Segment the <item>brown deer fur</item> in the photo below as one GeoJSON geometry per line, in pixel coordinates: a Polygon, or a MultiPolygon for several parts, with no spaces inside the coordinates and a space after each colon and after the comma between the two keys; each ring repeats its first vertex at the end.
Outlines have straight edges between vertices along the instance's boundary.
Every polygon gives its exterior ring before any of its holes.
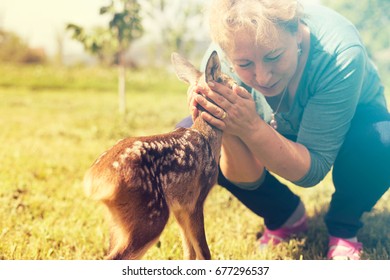
{"type": "MultiPolygon", "coordinates": [[[[109,210],[111,235],[108,259],[139,259],[157,241],[169,218],[169,211],[173,213],[181,229],[185,259],[210,259],[210,252],[207,244],[204,227],[203,204],[210,190],[216,182],[217,178],[222,132],[207,123],[200,117],[195,120],[192,128],[180,128],[165,134],[150,136],[128,138],[120,141],[96,160],[85,175],[84,182],[85,193],[92,199],[102,201],[109,210]]],[[[215,51],[209,59],[204,76],[179,54],[172,54],[172,61],[179,78],[193,86],[199,79],[212,80],[233,86],[233,81],[221,73],[219,60],[215,51]]]]}

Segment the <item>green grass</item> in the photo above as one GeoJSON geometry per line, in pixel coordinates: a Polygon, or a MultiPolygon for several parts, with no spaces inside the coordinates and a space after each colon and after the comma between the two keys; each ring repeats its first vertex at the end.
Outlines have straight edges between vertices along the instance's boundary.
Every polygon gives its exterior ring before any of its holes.
{"type": "MultiPolygon", "coordinates": [[[[82,178],[85,171],[97,156],[119,139],[127,136],[146,135],[167,132],[188,113],[186,106],[185,85],[178,81],[174,75],[155,71],[128,72],[128,112],[125,118],[117,114],[116,70],[92,68],[57,69],[37,66],[19,67],[8,65],[0,67],[0,159],[0,259],[103,259],[108,247],[108,227],[105,220],[105,209],[99,204],[85,198],[82,188],[82,178]]],[[[263,229],[263,221],[240,204],[230,193],[217,185],[211,192],[205,204],[206,231],[213,259],[325,259],[327,236],[323,220],[333,189],[330,178],[328,177],[318,186],[309,190],[291,186],[296,193],[300,194],[308,210],[310,228],[308,234],[293,240],[266,253],[258,253],[256,246],[256,234],[263,229]]],[[[389,259],[390,249],[390,199],[388,193],[380,201],[372,212],[364,216],[365,226],[358,235],[366,247],[365,257],[371,259],[389,259]]],[[[172,218],[158,243],[146,254],[145,259],[181,259],[182,251],[179,230],[172,218]]]]}

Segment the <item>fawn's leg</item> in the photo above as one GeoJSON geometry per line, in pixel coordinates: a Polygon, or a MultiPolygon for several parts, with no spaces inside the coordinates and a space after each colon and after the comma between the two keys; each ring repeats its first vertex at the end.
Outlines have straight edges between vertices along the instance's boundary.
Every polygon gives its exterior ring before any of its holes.
{"type": "Polygon", "coordinates": [[[184,255],[183,253],[183,258],[187,260],[193,260],[196,258],[196,254],[189,237],[190,237],[189,227],[188,225],[188,221],[190,218],[188,214],[188,212],[184,211],[176,210],[178,211],[174,211],[174,215],[179,225],[179,226],[181,233],[183,247],[184,255]]]}
{"type": "Polygon", "coordinates": [[[202,259],[207,260],[211,259],[211,256],[209,248],[207,242],[205,233],[204,222],[203,207],[200,207],[196,209],[194,213],[192,213],[192,218],[189,220],[190,224],[190,230],[191,234],[190,238],[192,242],[192,246],[194,247],[197,257],[197,259],[202,260],[202,259]]]}
{"type": "Polygon", "coordinates": [[[161,233],[156,237],[149,242],[131,242],[127,243],[127,246],[123,247],[122,246],[118,247],[115,247],[113,251],[112,250],[106,259],[113,260],[138,260],[142,258],[142,257],[152,245],[156,243],[161,233]]]}
{"type": "Polygon", "coordinates": [[[109,206],[112,219],[110,253],[107,259],[140,259],[145,253],[157,240],[165,227],[169,217],[169,210],[165,203],[161,208],[147,206],[147,204],[139,200],[135,201],[129,200],[127,204],[113,205],[109,206]]]}
{"type": "Polygon", "coordinates": [[[181,228],[184,235],[183,243],[186,242],[185,254],[189,254],[187,250],[190,250],[191,259],[194,259],[194,250],[195,252],[196,259],[211,259],[211,255],[209,249],[206,239],[204,225],[203,207],[196,207],[194,211],[190,211],[186,209],[182,209],[181,211],[175,212],[175,216],[181,228]]]}

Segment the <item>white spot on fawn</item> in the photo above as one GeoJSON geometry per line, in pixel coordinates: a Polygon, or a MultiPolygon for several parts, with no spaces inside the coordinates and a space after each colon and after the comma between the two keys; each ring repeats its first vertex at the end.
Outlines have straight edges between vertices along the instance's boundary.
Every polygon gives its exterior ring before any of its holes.
{"type": "Polygon", "coordinates": [[[163,146],[162,143],[158,142],[156,142],[157,147],[159,152],[161,152],[163,150],[163,146]]]}
{"type": "Polygon", "coordinates": [[[121,154],[120,157],[121,162],[123,163],[129,155],[125,153],[123,154],[121,154]]]}
{"type": "Polygon", "coordinates": [[[192,167],[194,163],[194,159],[192,155],[189,155],[188,165],[191,167],[192,167]]]}
{"type": "Polygon", "coordinates": [[[145,142],[144,141],[143,146],[145,149],[149,149],[150,147],[149,143],[145,142]]]}
{"type": "Polygon", "coordinates": [[[191,151],[194,151],[194,147],[192,143],[190,142],[189,141],[187,146],[190,148],[191,151]]]}

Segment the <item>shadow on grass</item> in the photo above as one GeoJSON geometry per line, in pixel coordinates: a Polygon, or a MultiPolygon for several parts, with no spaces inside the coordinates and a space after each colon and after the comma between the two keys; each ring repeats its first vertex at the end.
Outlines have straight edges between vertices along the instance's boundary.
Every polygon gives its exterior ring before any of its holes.
{"type": "Polygon", "coordinates": [[[358,235],[359,240],[363,243],[364,249],[364,253],[363,258],[373,260],[390,260],[390,213],[388,210],[384,210],[378,211],[374,209],[372,212],[365,214],[362,220],[364,223],[364,227],[360,231],[358,235]]]}
{"type": "MultiPolygon", "coordinates": [[[[369,260],[390,260],[390,212],[387,210],[377,210],[375,209],[370,212],[363,215],[362,221],[364,224],[362,229],[358,233],[358,240],[363,243],[363,252],[362,259],[369,260]]],[[[299,236],[298,241],[300,237],[305,242],[301,242],[300,250],[294,255],[298,260],[300,255],[307,260],[325,260],[328,248],[328,236],[327,229],[324,222],[324,218],[327,211],[327,207],[325,207],[308,219],[308,224],[309,228],[307,233],[303,237],[299,236]]]]}

